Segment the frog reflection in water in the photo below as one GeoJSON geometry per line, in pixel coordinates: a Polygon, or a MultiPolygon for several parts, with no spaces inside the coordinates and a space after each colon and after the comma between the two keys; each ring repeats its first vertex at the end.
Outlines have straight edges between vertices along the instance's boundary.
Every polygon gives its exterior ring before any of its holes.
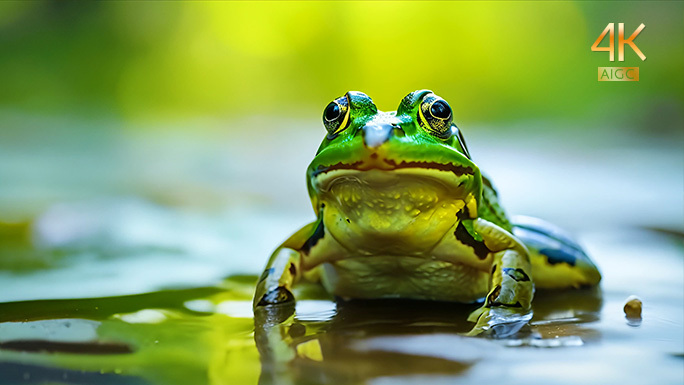
{"type": "Polygon", "coordinates": [[[369,299],[392,298],[460,302],[474,302],[484,298],[482,306],[467,318],[475,324],[469,335],[509,336],[530,319],[534,288],[573,288],[595,285],[600,281],[600,273],[580,247],[560,230],[543,221],[524,217],[511,222],[498,202],[497,192],[472,159],[459,128],[453,123],[452,109],[446,101],[428,90],[418,90],[403,98],[396,112],[380,112],[366,94],[351,91],[329,104],[324,110],[323,121],[328,133],[307,171],[308,189],[317,219],[294,234],[273,253],[257,286],[253,304],[255,309],[293,302],[292,288],[301,280],[319,282],[330,294],[343,299],[369,299]]]}

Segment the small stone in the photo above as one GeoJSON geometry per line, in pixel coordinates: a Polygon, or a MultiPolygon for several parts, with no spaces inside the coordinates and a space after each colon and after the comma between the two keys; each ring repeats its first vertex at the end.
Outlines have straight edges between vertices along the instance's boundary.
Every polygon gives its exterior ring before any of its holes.
{"type": "Polygon", "coordinates": [[[640,319],[642,310],[642,301],[636,296],[632,295],[626,299],[624,307],[624,311],[627,318],[640,319]]]}

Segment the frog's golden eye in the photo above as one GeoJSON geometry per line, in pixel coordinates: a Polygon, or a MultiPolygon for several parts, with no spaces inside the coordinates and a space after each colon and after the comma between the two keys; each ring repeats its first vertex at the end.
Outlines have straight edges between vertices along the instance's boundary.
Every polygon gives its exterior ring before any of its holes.
{"type": "Polygon", "coordinates": [[[349,117],[350,113],[349,102],[346,95],[342,97],[338,98],[328,104],[323,113],[323,122],[325,127],[328,132],[328,139],[333,139],[349,125],[349,117]]]}
{"type": "Polygon", "coordinates": [[[429,94],[422,102],[418,111],[419,117],[419,124],[428,132],[438,137],[445,139],[449,137],[452,133],[451,127],[452,121],[452,109],[446,101],[433,94],[429,94]]]}

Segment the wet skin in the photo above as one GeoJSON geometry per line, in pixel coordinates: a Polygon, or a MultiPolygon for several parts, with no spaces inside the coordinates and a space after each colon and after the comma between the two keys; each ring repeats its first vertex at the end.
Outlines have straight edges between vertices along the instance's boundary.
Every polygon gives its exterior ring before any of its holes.
{"type": "Polygon", "coordinates": [[[324,110],[323,123],[328,132],[307,172],[308,190],[317,219],[294,234],[273,253],[258,283],[253,303],[255,310],[294,302],[292,288],[300,281],[318,282],[331,294],[343,299],[369,299],[392,298],[469,303],[484,299],[482,306],[467,318],[476,323],[469,334],[503,336],[513,334],[530,319],[534,286],[557,289],[597,285],[601,274],[582,249],[562,231],[543,221],[526,217],[510,220],[498,203],[497,192],[472,159],[459,129],[453,122],[452,110],[447,102],[430,91],[418,90],[403,98],[396,112],[380,112],[368,96],[359,92],[350,92],[330,103],[324,110]]]}

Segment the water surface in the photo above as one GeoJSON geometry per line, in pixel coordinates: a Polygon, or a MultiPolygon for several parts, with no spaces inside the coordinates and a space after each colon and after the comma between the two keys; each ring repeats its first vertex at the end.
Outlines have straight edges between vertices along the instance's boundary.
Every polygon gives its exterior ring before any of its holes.
{"type": "Polygon", "coordinates": [[[312,154],[290,148],[315,148],[319,137],[293,130],[290,146],[253,137],[212,138],[103,134],[82,137],[81,145],[68,151],[70,136],[15,137],[13,146],[0,142],[0,176],[11,182],[0,185],[0,205],[7,218],[0,225],[0,384],[312,384],[509,383],[532,384],[684,384],[684,256],[681,190],[681,149],[675,144],[652,143],[638,138],[617,143],[611,136],[586,144],[579,138],[553,139],[474,135],[469,146],[496,183],[510,212],[543,216],[573,231],[604,274],[600,288],[561,292],[537,291],[534,303],[534,319],[518,338],[497,340],[461,336],[472,326],[464,320],[477,305],[403,301],[336,302],[314,287],[301,287],[295,314],[251,314],[253,286],[270,251],[291,232],[313,218],[306,196],[302,173],[312,154]],[[642,319],[626,319],[622,307],[630,294],[643,299],[642,319]],[[582,157],[574,150],[582,143],[582,157]]]}

